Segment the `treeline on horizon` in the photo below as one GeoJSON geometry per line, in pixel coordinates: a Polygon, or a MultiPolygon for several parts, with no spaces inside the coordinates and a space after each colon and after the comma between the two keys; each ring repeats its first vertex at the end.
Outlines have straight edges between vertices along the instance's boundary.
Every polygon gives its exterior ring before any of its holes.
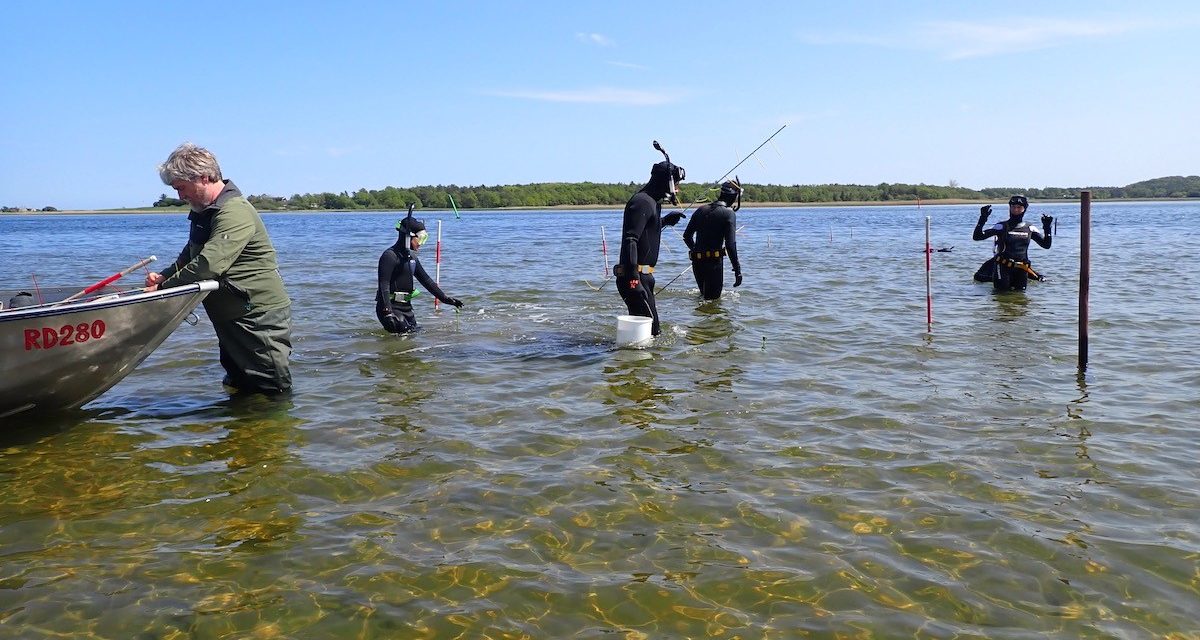
{"type": "MultiPolygon", "coordinates": [[[[335,210],[361,209],[404,210],[411,204],[425,208],[449,208],[451,196],[459,209],[493,209],[513,207],[592,206],[622,206],[642,183],[538,183],[522,185],[472,186],[443,185],[400,188],[390,186],[380,190],[360,189],[356,192],[297,194],[287,197],[254,194],[248,198],[260,210],[335,210]]],[[[876,185],[777,185],[744,184],[743,202],[756,203],[878,202],[951,199],[970,200],[999,200],[1019,192],[1032,199],[1077,199],[1081,190],[1089,190],[1095,199],[1150,198],[1200,198],[1200,176],[1172,176],[1138,182],[1122,187],[1080,187],[1064,188],[994,187],[976,190],[961,187],[918,184],[883,183],[876,185]]],[[[716,191],[708,185],[683,183],[679,199],[683,202],[711,200],[716,191]]],[[[152,206],[161,207],[183,205],[183,201],[162,195],[152,206]]]]}

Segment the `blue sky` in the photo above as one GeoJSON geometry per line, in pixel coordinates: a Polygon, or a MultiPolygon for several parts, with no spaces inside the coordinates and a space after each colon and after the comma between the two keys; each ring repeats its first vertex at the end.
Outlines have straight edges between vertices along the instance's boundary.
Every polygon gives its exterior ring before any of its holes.
{"type": "Polygon", "coordinates": [[[430,184],[488,185],[554,181],[642,182],[659,156],[649,144],[657,138],[696,183],[715,180],[782,123],[789,127],[738,172],[746,182],[788,184],[905,182],[980,187],[1111,186],[1162,176],[1200,174],[1199,5],[1193,2],[745,2],[607,2],[69,2],[46,0],[6,4],[0,111],[0,205],[67,209],[145,206],[169,189],[159,183],[155,168],[178,143],[189,140],[214,150],[224,170],[246,193],[282,195],[430,184]]]}

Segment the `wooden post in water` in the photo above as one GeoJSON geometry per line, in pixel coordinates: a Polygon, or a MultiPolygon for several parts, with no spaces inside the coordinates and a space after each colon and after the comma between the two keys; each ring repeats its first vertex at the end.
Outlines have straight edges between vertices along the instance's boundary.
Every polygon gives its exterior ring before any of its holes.
{"type": "Polygon", "coordinates": [[[1080,257],[1080,268],[1078,338],[1078,366],[1081,371],[1086,369],[1088,361],[1088,316],[1089,306],[1088,302],[1090,279],[1090,256],[1091,196],[1090,191],[1080,191],[1081,202],[1080,257]]]}
{"type": "Polygon", "coordinates": [[[925,221],[925,240],[926,274],[927,306],[927,331],[932,332],[932,307],[931,284],[931,259],[932,249],[930,239],[930,216],[926,216],[925,221]]]}

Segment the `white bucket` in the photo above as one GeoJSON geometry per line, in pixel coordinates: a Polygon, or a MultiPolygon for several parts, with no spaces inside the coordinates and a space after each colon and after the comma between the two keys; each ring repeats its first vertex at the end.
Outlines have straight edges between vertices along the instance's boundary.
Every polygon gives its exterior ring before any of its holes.
{"type": "Polygon", "coordinates": [[[652,318],[642,316],[620,315],[617,320],[616,344],[618,348],[643,346],[652,339],[652,318]]]}

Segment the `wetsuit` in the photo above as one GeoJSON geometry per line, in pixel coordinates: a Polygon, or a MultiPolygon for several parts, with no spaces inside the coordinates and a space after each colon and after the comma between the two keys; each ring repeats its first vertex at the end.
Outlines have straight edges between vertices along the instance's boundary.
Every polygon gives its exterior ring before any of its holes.
{"type": "Polygon", "coordinates": [[[996,238],[997,248],[996,255],[984,263],[973,277],[978,281],[992,281],[996,291],[1025,291],[1030,275],[1038,279],[1043,279],[1032,268],[1028,256],[1028,249],[1031,240],[1047,250],[1052,246],[1052,239],[1048,223],[1045,230],[1023,221],[1022,217],[1011,217],[985,230],[986,215],[981,215],[973,234],[973,239],[978,241],[991,237],[996,238]]]}
{"type": "Polygon", "coordinates": [[[414,278],[440,301],[460,308],[463,304],[458,300],[447,296],[426,272],[414,253],[408,248],[409,238],[402,232],[401,238],[380,256],[378,268],[378,284],[376,296],[376,313],[381,326],[391,333],[403,333],[419,329],[410,300],[414,291],[414,278]]]}
{"type": "Polygon", "coordinates": [[[629,199],[624,210],[620,257],[614,270],[618,291],[626,304],[629,314],[653,318],[651,335],[659,335],[661,330],[654,294],[655,279],[653,273],[659,255],[662,227],[675,225],[684,215],[675,211],[665,216],[661,216],[661,201],[670,191],[672,177],[679,168],[663,161],[652,168],[650,181],[629,199]]]}
{"type": "Polygon", "coordinates": [[[682,236],[689,249],[694,278],[704,300],[715,300],[721,295],[723,286],[724,255],[728,255],[738,284],[740,284],[741,270],[736,247],[736,215],[733,209],[720,200],[700,207],[691,218],[682,236]]]}

